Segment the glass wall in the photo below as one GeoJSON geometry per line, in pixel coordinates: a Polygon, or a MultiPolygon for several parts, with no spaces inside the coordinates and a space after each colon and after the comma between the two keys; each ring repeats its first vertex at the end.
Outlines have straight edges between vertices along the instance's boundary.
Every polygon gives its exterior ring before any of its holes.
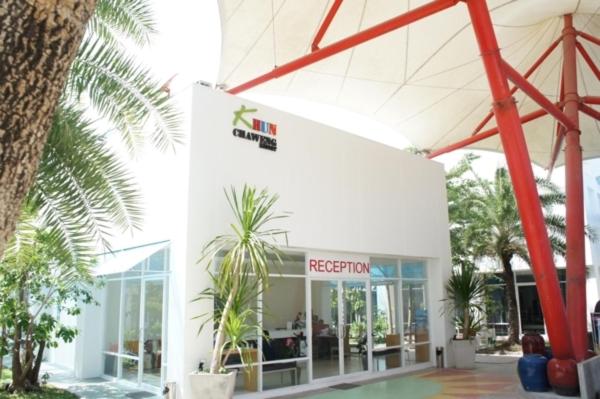
{"type": "Polygon", "coordinates": [[[143,384],[159,389],[162,384],[161,378],[164,374],[165,363],[162,358],[166,315],[166,296],[169,253],[168,249],[161,249],[122,273],[107,275],[104,306],[105,310],[104,353],[104,374],[111,377],[120,378],[139,385],[143,384]]]}
{"type": "Polygon", "coordinates": [[[401,269],[402,285],[403,318],[404,330],[403,342],[406,359],[405,365],[427,362],[430,360],[429,339],[429,318],[428,311],[426,269],[424,261],[403,261],[401,269]]]}
{"type": "MultiPolygon", "coordinates": [[[[346,374],[395,369],[430,361],[430,344],[427,269],[425,261],[388,258],[371,258],[370,280],[308,278],[305,274],[305,254],[286,254],[282,266],[272,266],[269,287],[256,296],[257,330],[262,332],[263,336],[249,337],[247,353],[254,363],[245,371],[238,354],[230,357],[225,368],[239,370],[236,383],[236,394],[249,393],[294,386],[325,378],[341,377],[346,374]]],[[[217,257],[214,264],[217,270],[222,258],[217,257]]]]}

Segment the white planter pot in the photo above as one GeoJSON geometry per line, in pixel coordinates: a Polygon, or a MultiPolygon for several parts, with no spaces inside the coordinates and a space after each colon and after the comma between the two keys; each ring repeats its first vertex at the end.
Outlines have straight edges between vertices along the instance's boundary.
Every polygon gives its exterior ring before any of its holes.
{"type": "Polygon", "coordinates": [[[212,374],[200,372],[194,372],[189,374],[192,396],[189,398],[198,399],[231,399],[233,396],[237,371],[233,371],[226,374],[212,374]]]}
{"type": "Polygon", "coordinates": [[[455,363],[455,367],[459,369],[474,369],[476,350],[476,344],[474,340],[453,340],[452,344],[454,355],[455,363]]]}

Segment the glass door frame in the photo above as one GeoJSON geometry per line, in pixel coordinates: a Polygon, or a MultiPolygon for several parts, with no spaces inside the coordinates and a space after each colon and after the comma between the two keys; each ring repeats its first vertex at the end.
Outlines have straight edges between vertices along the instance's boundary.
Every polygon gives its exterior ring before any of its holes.
{"type": "MultiPolygon", "coordinates": [[[[117,353],[103,350],[104,362],[107,355],[114,357],[117,362],[117,371],[116,376],[103,374],[104,377],[112,380],[117,379],[121,382],[159,394],[165,382],[166,375],[167,357],[161,355],[161,371],[160,386],[156,386],[143,382],[144,360],[144,349],[145,335],[144,326],[146,305],[145,301],[146,283],[154,281],[162,281],[163,285],[162,290],[162,315],[161,338],[161,353],[166,354],[168,312],[169,276],[169,272],[147,273],[144,269],[139,276],[129,277],[122,277],[109,280],[110,281],[120,281],[119,319],[118,334],[118,346],[117,353]],[[138,351],[137,356],[128,355],[123,352],[124,346],[124,303],[126,282],[135,280],[139,280],[140,284],[139,304],[138,335],[138,351]],[[134,360],[138,362],[137,376],[136,381],[127,380],[123,378],[123,359],[127,359],[134,360]]],[[[148,262],[147,258],[144,263],[148,262]]]]}
{"type": "Polygon", "coordinates": [[[312,288],[315,281],[335,282],[337,286],[337,291],[338,307],[337,311],[338,319],[338,324],[337,328],[339,373],[337,375],[319,378],[314,379],[313,370],[313,356],[312,321],[307,323],[307,335],[311,337],[308,347],[309,360],[308,365],[308,370],[309,384],[315,381],[322,382],[341,380],[345,379],[350,375],[358,375],[367,374],[372,371],[372,349],[371,351],[372,337],[371,308],[371,299],[370,295],[371,283],[370,279],[359,279],[332,277],[312,277],[306,276],[306,291],[307,313],[307,320],[310,313],[312,319],[313,310],[312,303],[312,288]],[[344,350],[343,334],[340,334],[341,330],[345,328],[344,296],[344,282],[356,282],[363,283],[365,288],[366,302],[366,312],[365,312],[367,328],[367,370],[346,374],[344,361],[345,357],[344,350]]]}

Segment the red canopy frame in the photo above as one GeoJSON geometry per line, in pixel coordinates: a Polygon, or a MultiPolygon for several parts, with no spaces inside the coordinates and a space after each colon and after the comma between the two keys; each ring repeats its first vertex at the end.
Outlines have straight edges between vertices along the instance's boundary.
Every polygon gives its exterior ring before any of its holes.
{"type": "Polygon", "coordinates": [[[583,46],[577,42],[577,36],[599,46],[600,39],[574,28],[571,15],[564,16],[564,28],[561,36],[552,43],[523,75],[510,66],[501,56],[486,0],[435,0],[379,24],[321,48],[319,44],[343,1],[335,0],[313,40],[311,53],[278,67],[254,79],[228,90],[233,95],[295,71],[336,54],[454,6],[460,2],[466,3],[493,99],[492,109],[475,128],[470,137],[430,153],[429,158],[464,147],[499,133],[504,150],[526,239],[541,305],[555,358],[549,362],[550,383],[556,388],[574,388],[578,387],[576,364],[587,356],[586,298],[583,205],[582,153],[580,144],[579,111],[598,119],[600,113],[590,106],[600,104],[600,96],[579,97],[577,90],[577,50],[598,78],[598,68],[583,46]],[[565,140],[565,162],[567,207],[567,309],[563,303],[557,275],[522,125],[548,114],[558,120],[555,143],[549,165],[551,170],[565,140]],[[531,84],[527,79],[548,57],[562,42],[563,62],[560,102],[552,103],[531,84]],[[520,117],[512,96],[520,88],[543,108],[520,117]],[[493,116],[498,126],[481,132],[493,116]],[[516,85],[509,89],[508,79],[516,85]]]}

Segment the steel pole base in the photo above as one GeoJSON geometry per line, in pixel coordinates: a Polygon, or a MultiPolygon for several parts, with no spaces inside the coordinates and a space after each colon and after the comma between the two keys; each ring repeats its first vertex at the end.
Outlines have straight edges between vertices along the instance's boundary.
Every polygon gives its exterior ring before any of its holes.
{"type": "Polygon", "coordinates": [[[553,358],[548,362],[547,369],[548,380],[555,393],[564,396],[577,396],[579,393],[579,385],[576,360],[570,359],[561,359],[553,358]]]}

